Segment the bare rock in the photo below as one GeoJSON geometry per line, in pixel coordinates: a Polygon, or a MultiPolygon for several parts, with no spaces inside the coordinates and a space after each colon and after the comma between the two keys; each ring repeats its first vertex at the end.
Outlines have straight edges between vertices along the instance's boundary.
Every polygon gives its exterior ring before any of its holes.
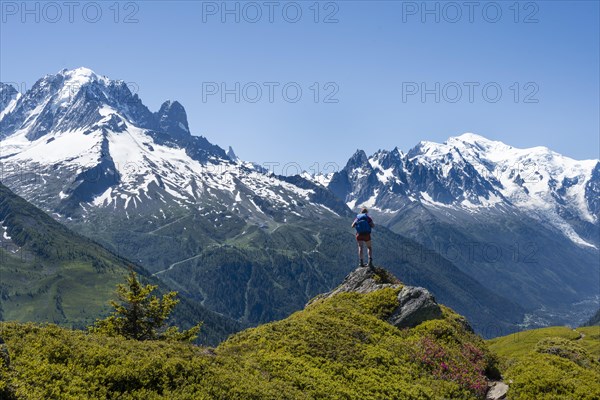
{"type": "Polygon", "coordinates": [[[442,317],[442,312],[434,297],[426,288],[419,287],[404,286],[398,295],[399,305],[388,319],[391,324],[400,328],[409,327],[414,327],[427,320],[438,319],[442,317]]]}
{"type": "Polygon", "coordinates": [[[346,292],[354,292],[364,294],[389,287],[396,288],[403,287],[400,281],[384,269],[380,268],[359,267],[346,276],[343,282],[338,287],[331,291],[317,296],[307,303],[310,304],[317,300],[331,297],[339,293],[346,292]]]}
{"type": "Polygon", "coordinates": [[[492,381],[488,384],[489,388],[486,396],[486,400],[499,400],[506,399],[507,394],[509,387],[507,384],[501,381],[492,381]]]}

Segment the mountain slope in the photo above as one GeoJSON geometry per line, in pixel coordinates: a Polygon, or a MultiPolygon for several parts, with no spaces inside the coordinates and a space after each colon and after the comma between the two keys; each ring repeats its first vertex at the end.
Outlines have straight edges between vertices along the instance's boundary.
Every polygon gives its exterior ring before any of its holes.
{"type": "Polygon", "coordinates": [[[32,321],[47,320],[57,323],[69,323],[80,327],[105,311],[110,294],[127,271],[127,264],[125,260],[112,254],[90,240],[74,234],[44,213],[13,194],[5,186],[0,184],[0,218],[3,230],[2,245],[2,298],[3,318],[10,320],[32,321]]]}
{"type": "MultiPolygon", "coordinates": [[[[347,266],[355,264],[356,245],[352,233],[339,226],[348,222],[331,221],[320,225],[316,233],[310,223],[280,226],[274,233],[260,229],[249,230],[245,235],[205,249],[200,249],[197,256],[157,275],[164,281],[203,302],[205,306],[240,320],[251,322],[264,322],[285,317],[302,306],[308,299],[321,292],[329,290],[335,282],[340,281],[350,270],[347,266]]],[[[515,330],[525,311],[513,301],[493,293],[438,254],[429,251],[415,241],[402,237],[382,227],[373,233],[376,262],[386,264],[391,271],[409,284],[431,287],[441,301],[470,316],[476,330],[486,336],[515,330]]]]}
{"type": "Polygon", "coordinates": [[[595,314],[588,319],[584,325],[585,326],[600,326],[600,308],[595,314]]]}
{"type": "MultiPolygon", "coordinates": [[[[110,252],[90,239],[74,233],[42,211],[29,204],[0,183],[0,218],[2,232],[0,254],[0,319],[22,321],[46,321],[77,328],[83,328],[110,311],[108,301],[114,298],[116,285],[122,282],[131,267],[149,280],[149,275],[145,270],[110,252]]],[[[189,325],[199,320],[205,321],[201,338],[206,342],[215,343],[223,339],[230,333],[241,328],[236,323],[218,315],[212,313],[200,306],[184,299],[174,318],[183,324],[189,325]]]]}
{"type": "MultiPolygon", "coordinates": [[[[468,274],[490,289],[517,299],[520,304],[530,309],[550,308],[558,318],[553,323],[570,323],[575,324],[589,313],[590,302],[577,306],[572,305],[583,300],[593,301],[598,292],[598,285],[594,278],[597,274],[597,256],[592,252],[578,248],[566,241],[562,235],[540,224],[527,215],[507,213],[500,216],[493,210],[481,210],[474,214],[457,211],[427,207],[420,204],[414,204],[405,208],[402,212],[388,221],[390,229],[408,235],[432,250],[439,252],[468,274]]],[[[548,315],[540,311],[531,323],[548,324],[548,315]]]]}

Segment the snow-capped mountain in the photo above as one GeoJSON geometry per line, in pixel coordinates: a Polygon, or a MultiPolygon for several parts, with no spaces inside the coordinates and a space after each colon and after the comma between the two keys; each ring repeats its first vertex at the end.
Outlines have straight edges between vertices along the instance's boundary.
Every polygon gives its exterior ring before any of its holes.
{"type": "Polygon", "coordinates": [[[322,204],[313,200],[322,188],[315,186],[302,188],[270,175],[251,163],[243,163],[231,152],[229,156],[219,147],[208,142],[205,138],[191,134],[185,109],[176,101],[166,101],[157,112],[151,112],[123,81],[115,81],[99,75],[85,67],[42,77],[23,97],[13,93],[10,86],[2,86],[2,117],[0,121],[0,153],[4,170],[3,181],[19,194],[45,208],[67,216],[88,212],[91,208],[105,208],[114,211],[124,211],[126,216],[150,208],[163,214],[170,204],[199,207],[205,204],[219,204],[253,218],[281,218],[284,213],[291,216],[304,214],[309,210],[320,215],[347,211],[341,202],[322,204]]]}
{"type": "Polygon", "coordinates": [[[528,323],[561,323],[576,324],[589,309],[577,309],[583,304],[597,305],[600,279],[598,265],[600,242],[600,162],[596,160],[577,161],[542,147],[520,149],[467,132],[442,143],[421,142],[405,154],[396,148],[390,151],[381,150],[370,156],[360,149],[349,160],[343,169],[328,177],[303,175],[317,184],[323,184],[351,208],[367,206],[377,222],[400,234],[412,238],[433,252],[451,260],[463,271],[495,292],[518,300],[520,304],[536,311],[527,318],[528,323]]]}
{"type": "Polygon", "coordinates": [[[554,152],[545,147],[520,149],[470,133],[449,138],[445,143],[421,142],[405,154],[397,149],[390,151],[378,151],[369,158],[361,149],[351,157],[344,169],[333,175],[327,186],[351,207],[365,205],[388,215],[393,215],[412,203],[417,202],[427,207],[476,212],[484,208],[493,208],[499,211],[516,211],[524,212],[558,229],[571,240],[581,246],[598,247],[598,238],[595,230],[599,226],[600,206],[600,160],[577,161],[554,152]]]}

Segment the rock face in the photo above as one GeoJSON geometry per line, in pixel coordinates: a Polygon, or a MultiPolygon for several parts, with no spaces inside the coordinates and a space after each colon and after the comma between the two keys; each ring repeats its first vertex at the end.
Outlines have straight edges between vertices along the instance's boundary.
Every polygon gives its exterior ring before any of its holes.
{"type": "Polygon", "coordinates": [[[396,278],[383,268],[363,268],[358,268],[349,274],[340,285],[332,291],[318,296],[309,302],[309,304],[317,300],[331,297],[339,293],[348,292],[354,292],[364,294],[386,288],[401,288],[398,297],[399,305],[392,313],[387,321],[391,324],[399,328],[414,327],[423,322],[428,320],[442,318],[442,312],[434,297],[427,289],[420,287],[405,286],[396,278]]]}
{"type": "Polygon", "coordinates": [[[424,288],[418,287],[403,287],[398,296],[399,306],[389,318],[388,321],[395,326],[400,327],[413,327],[425,321],[433,319],[437,319],[442,317],[442,313],[440,308],[432,294],[424,288]]]}
{"type": "Polygon", "coordinates": [[[166,101],[155,115],[155,120],[161,131],[168,133],[176,142],[183,142],[191,136],[187,119],[187,115],[183,106],[178,101],[166,101]]]}
{"type": "Polygon", "coordinates": [[[489,383],[489,389],[486,396],[486,400],[499,400],[506,399],[507,391],[508,393],[509,386],[503,382],[499,381],[494,381],[489,383]]]}
{"type": "Polygon", "coordinates": [[[310,304],[317,300],[331,297],[339,293],[346,292],[355,292],[364,294],[388,287],[399,288],[403,286],[400,281],[385,270],[381,268],[375,268],[359,267],[345,277],[344,281],[338,287],[331,291],[317,296],[308,303],[310,304]]]}

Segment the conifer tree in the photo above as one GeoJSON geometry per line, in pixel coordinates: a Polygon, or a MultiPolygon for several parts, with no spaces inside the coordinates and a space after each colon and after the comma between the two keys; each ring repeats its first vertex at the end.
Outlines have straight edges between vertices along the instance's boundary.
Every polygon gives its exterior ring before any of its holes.
{"type": "Polygon", "coordinates": [[[173,309],[180,302],[176,297],[178,292],[169,292],[159,298],[151,293],[157,289],[158,285],[144,285],[139,281],[135,272],[131,271],[127,279],[127,283],[117,285],[117,293],[119,301],[110,301],[114,310],[112,314],[103,320],[97,320],[94,326],[90,327],[90,331],[111,336],[122,336],[126,338],[141,341],[148,340],[193,341],[197,336],[201,323],[187,330],[180,332],[178,327],[167,327],[167,320],[173,309]]]}

